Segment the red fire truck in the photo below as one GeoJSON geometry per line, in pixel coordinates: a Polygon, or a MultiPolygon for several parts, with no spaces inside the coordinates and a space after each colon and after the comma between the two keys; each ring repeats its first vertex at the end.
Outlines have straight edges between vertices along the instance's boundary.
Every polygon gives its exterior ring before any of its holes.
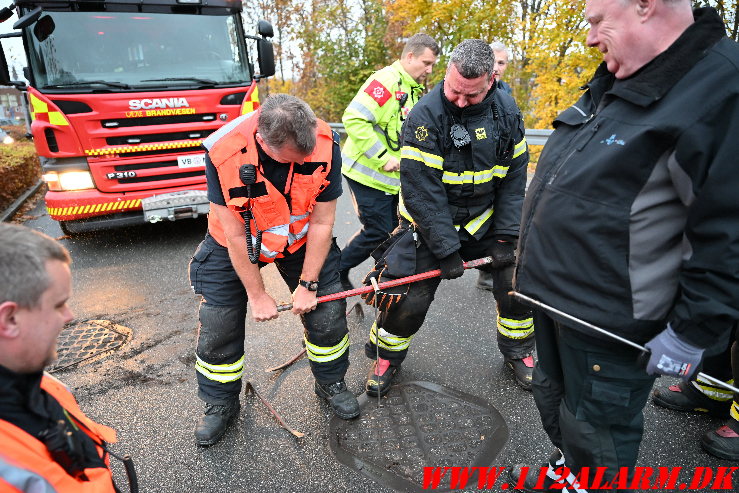
{"type": "MultiPolygon", "coordinates": [[[[259,106],[257,80],[274,74],[274,56],[271,41],[272,27],[267,21],[258,21],[258,36],[244,34],[241,0],[16,0],[13,6],[19,18],[13,26],[18,31],[0,37],[21,37],[28,64],[23,73],[30,83],[10,80],[7,61],[0,45],[0,84],[13,85],[26,92],[31,120],[31,130],[47,186],[46,203],[49,215],[58,222],[65,233],[76,232],[84,222],[85,228],[196,217],[208,213],[202,141],[221,126],[259,106]],[[247,50],[247,39],[256,40],[259,74],[255,74],[247,50]]],[[[13,13],[10,7],[0,11],[0,19],[7,20],[13,13]]]]}

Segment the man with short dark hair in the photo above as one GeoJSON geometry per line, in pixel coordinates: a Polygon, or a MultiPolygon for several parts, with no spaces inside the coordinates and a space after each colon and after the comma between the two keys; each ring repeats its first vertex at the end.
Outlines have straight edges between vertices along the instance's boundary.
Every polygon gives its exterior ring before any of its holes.
{"type": "Polygon", "coordinates": [[[400,137],[403,123],[409,112],[424,94],[426,77],[430,74],[439,54],[439,46],[429,35],[419,33],[409,38],[399,60],[371,75],[362,86],[346,110],[342,118],[347,136],[342,152],[342,171],[347,180],[361,227],[348,241],[342,252],[340,272],[344,289],[349,289],[353,287],[349,279],[349,271],[367,259],[373,250],[385,240],[398,223],[397,214],[399,179],[400,137]]]}
{"type": "MultiPolygon", "coordinates": [[[[517,382],[524,388],[530,387],[530,373],[533,366],[533,323],[531,311],[509,296],[514,260],[514,247],[517,237],[526,181],[528,154],[521,114],[513,98],[495,88],[493,76],[493,54],[489,45],[481,40],[469,39],[459,44],[452,52],[444,80],[415,106],[404,126],[400,176],[401,186],[399,210],[401,221],[373,275],[383,280],[440,268],[442,279],[454,279],[464,274],[463,261],[491,255],[495,262],[488,266],[495,278],[495,297],[498,311],[497,324],[498,345],[517,382]]],[[[375,360],[367,380],[366,389],[369,395],[386,394],[406,355],[413,335],[420,329],[441,279],[431,278],[402,287],[408,291],[390,306],[382,300],[393,300],[392,296],[381,296],[379,303],[380,313],[372,328],[365,348],[367,357],[375,360]]]]}
{"type": "Polygon", "coordinates": [[[292,292],[293,313],[301,316],[307,353],[316,382],[314,388],[317,395],[328,400],[335,414],[346,420],[359,415],[357,398],[345,387],[344,376],[349,365],[348,354],[349,344],[345,313],[346,301],[340,300],[317,304],[317,296],[340,291],[338,268],[340,252],[333,238],[336,201],[341,194],[339,138],[301,99],[285,94],[275,94],[267,98],[257,112],[242,116],[218,130],[205,141],[208,194],[211,205],[207,234],[190,262],[190,279],[193,290],[203,298],[199,310],[199,329],[196,356],[198,395],[207,405],[195,431],[196,443],[206,446],[216,443],[223,435],[230,420],[238,415],[241,380],[245,365],[244,356],[245,320],[248,302],[253,319],[258,323],[278,317],[276,301],[266,292],[260,269],[273,261],[292,292]]]}
{"type": "Polygon", "coordinates": [[[57,358],[57,338],[64,325],[74,318],[67,304],[72,289],[69,252],[50,237],[22,226],[0,223],[0,444],[0,491],[51,491],[71,493],[82,491],[118,492],[113,483],[106,444],[116,441],[115,431],[92,421],[83,414],[70,391],[60,382],[42,371],[57,358]]]}
{"type": "Polygon", "coordinates": [[[533,393],[546,431],[559,452],[553,462],[566,465],[576,476],[583,468],[603,467],[603,485],[635,465],[643,432],[643,408],[658,373],[689,379],[698,369],[703,356],[725,349],[732,326],[739,317],[739,214],[737,160],[739,149],[739,44],[727,38],[723,21],[712,7],[692,10],[690,0],[586,0],[585,17],[591,25],[586,44],[601,51],[604,60],[579,100],[555,119],[555,129],[541,154],[524,206],[515,285],[521,293],[650,349],[646,371],[637,361],[640,351],[579,325],[553,311],[536,312],[538,364],[534,373],[533,393]]]}

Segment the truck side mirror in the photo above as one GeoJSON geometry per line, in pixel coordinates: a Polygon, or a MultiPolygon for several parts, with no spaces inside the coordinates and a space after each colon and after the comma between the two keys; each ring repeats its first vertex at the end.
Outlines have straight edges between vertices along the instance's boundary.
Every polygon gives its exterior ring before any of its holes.
{"type": "Polygon", "coordinates": [[[36,7],[35,9],[25,15],[13,24],[13,29],[20,30],[25,28],[29,26],[38,20],[42,13],[42,7],[36,7]]]}
{"type": "Polygon", "coordinates": [[[0,23],[4,22],[7,20],[13,15],[14,11],[9,7],[6,7],[0,10],[0,23]]]}
{"type": "Polygon", "coordinates": [[[257,30],[259,35],[266,38],[270,38],[274,36],[273,27],[268,21],[264,20],[259,20],[257,24],[257,30]]]}
{"type": "Polygon", "coordinates": [[[267,77],[275,75],[275,63],[273,46],[271,42],[265,39],[257,39],[257,46],[258,62],[260,70],[260,77],[267,77]]]}
{"type": "Polygon", "coordinates": [[[51,16],[47,15],[39,19],[33,29],[34,36],[36,37],[39,42],[43,42],[54,32],[55,28],[55,24],[51,16]]]}

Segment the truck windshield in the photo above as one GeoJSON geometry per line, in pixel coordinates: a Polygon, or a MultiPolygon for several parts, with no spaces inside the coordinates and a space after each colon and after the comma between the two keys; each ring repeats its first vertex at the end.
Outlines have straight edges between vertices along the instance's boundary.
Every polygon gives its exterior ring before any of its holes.
{"type": "Polygon", "coordinates": [[[251,79],[243,36],[236,27],[241,17],[237,15],[193,15],[146,13],[46,12],[29,35],[29,54],[35,85],[39,89],[81,91],[99,90],[144,89],[243,84],[251,79]]]}

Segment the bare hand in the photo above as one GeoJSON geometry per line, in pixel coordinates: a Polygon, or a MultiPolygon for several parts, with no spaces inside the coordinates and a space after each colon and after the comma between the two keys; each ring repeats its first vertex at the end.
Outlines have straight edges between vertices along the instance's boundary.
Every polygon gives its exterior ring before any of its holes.
{"type": "Polygon", "coordinates": [[[252,318],[257,322],[261,322],[274,319],[278,317],[277,307],[276,303],[272,297],[265,293],[261,295],[249,298],[249,304],[252,318]]]}
{"type": "Polygon", "coordinates": [[[293,314],[300,315],[315,310],[317,306],[317,301],[316,292],[307,290],[305,287],[299,285],[293,293],[292,295],[293,307],[291,310],[293,314]]]}
{"type": "Polygon", "coordinates": [[[399,171],[400,167],[400,163],[398,159],[394,157],[390,157],[386,164],[383,166],[383,170],[387,172],[399,171]]]}

